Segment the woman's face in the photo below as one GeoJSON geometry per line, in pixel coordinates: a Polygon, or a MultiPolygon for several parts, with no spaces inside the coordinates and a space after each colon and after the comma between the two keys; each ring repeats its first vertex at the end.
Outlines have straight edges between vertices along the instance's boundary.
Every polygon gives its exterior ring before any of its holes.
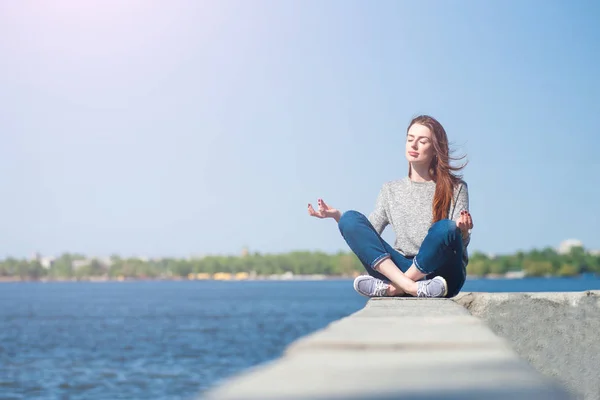
{"type": "Polygon", "coordinates": [[[418,124],[413,124],[408,131],[406,141],[406,157],[409,162],[415,164],[420,164],[428,166],[430,165],[434,155],[434,150],[432,140],[432,133],[428,127],[418,124]]]}

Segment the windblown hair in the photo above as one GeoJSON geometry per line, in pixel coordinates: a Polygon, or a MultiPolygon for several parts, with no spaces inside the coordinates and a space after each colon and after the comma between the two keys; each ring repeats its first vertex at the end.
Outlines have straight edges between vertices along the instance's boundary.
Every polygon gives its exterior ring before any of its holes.
{"type": "MultiPolygon", "coordinates": [[[[413,119],[409,125],[407,131],[415,124],[417,124],[428,127],[432,133],[432,140],[434,151],[434,155],[429,170],[430,175],[436,184],[436,188],[432,205],[432,212],[433,216],[432,223],[448,218],[450,208],[455,188],[460,183],[462,176],[455,173],[465,167],[466,163],[458,167],[450,165],[450,160],[459,160],[465,157],[455,158],[451,157],[447,135],[444,128],[437,120],[430,116],[426,115],[421,115],[413,119]]],[[[410,177],[412,172],[411,167],[409,162],[409,167],[408,176],[410,177]]]]}

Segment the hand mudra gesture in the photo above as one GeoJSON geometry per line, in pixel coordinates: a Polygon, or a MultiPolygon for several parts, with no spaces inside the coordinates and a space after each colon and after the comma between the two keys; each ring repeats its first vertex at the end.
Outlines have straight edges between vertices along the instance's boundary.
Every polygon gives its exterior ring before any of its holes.
{"type": "Polygon", "coordinates": [[[333,218],[338,220],[340,216],[340,211],[327,205],[322,199],[318,199],[318,208],[317,212],[309,202],[308,207],[308,211],[309,215],[315,217],[323,219],[326,218],[333,218]]]}
{"type": "Polygon", "coordinates": [[[461,231],[463,238],[465,238],[473,227],[473,221],[471,216],[469,212],[465,210],[462,210],[461,213],[460,217],[456,222],[457,226],[461,231]]]}

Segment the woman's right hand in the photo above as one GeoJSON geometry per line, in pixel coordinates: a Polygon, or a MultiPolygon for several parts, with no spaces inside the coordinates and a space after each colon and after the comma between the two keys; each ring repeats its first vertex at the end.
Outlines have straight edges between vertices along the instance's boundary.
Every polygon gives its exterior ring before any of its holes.
{"type": "Polygon", "coordinates": [[[322,199],[318,199],[318,210],[317,212],[309,202],[308,207],[308,212],[310,216],[316,217],[322,219],[328,218],[332,218],[339,222],[341,215],[340,211],[327,205],[322,199]]]}

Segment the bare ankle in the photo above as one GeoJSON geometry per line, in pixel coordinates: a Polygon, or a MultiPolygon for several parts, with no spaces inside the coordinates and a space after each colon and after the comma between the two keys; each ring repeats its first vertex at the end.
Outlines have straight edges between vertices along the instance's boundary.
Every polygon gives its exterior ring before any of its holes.
{"type": "Polygon", "coordinates": [[[391,284],[390,284],[387,290],[387,294],[390,296],[398,296],[404,294],[404,291],[398,288],[397,288],[391,284]]]}

